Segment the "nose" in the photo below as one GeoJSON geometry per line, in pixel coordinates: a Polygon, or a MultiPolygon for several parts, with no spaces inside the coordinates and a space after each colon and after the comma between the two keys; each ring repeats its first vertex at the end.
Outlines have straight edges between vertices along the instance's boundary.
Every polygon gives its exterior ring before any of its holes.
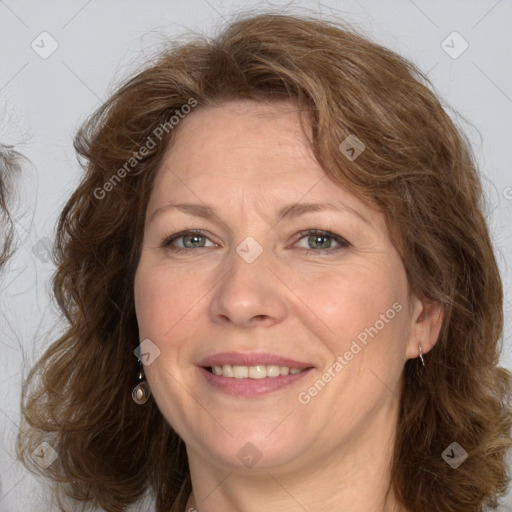
{"type": "Polygon", "coordinates": [[[288,311],[285,295],[285,288],[272,271],[270,258],[266,258],[265,251],[254,261],[248,263],[233,249],[228,262],[228,270],[223,269],[225,273],[217,287],[215,287],[210,303],[210,313],[212,321],[218,324],[235,326],[241,328],[246,328],[260,326],[270,327],[283,321],[288,311]]]}

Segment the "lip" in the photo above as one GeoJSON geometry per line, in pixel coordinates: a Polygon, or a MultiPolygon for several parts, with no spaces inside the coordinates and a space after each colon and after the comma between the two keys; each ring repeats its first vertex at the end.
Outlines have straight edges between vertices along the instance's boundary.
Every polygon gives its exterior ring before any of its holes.
{"type": "Polygon", "coordinates": [[[283,389],[292,385],[306,376],[314,369],[311,367],[296,374],[283,376],[269,377],[262,379],[253,379],[249,378],[241,379],[220,376],[212,373],[207,369],[203,367],[199,367],[199,372],[213,388],[227,394],[239,397],[255,397],[268,394],[283,389]]]}
{"type": "Polygon", "coordinates": [[[254,397],[268,394],[288,387],[300,380],[314,370],[314,365],[269,353],[255,353],[225,352],[213,355],[202,360],[197,364],[200,373],[213,388],[227,394],[239,397],[254,397]],[[261,379],[240,379],[221,376],[211,373],[208,369],[214,366],[223,366],[226,365],[252,366],[261,365],[272,365],[285,366],[291,369],[300,369],[304,371],[291,375],[283,375],[261,379]]]}
{"type": "Polygon", "coordinates": [[[204,368],[216,366],[233,365],[245,366],[268,365],[276,365],[289,367],[291,369],[305,369],[314,367],[311,364],[294,360],[270,353],[250,353],[228,352],[219,353],[201,360],[197,365],[204,368]]]}

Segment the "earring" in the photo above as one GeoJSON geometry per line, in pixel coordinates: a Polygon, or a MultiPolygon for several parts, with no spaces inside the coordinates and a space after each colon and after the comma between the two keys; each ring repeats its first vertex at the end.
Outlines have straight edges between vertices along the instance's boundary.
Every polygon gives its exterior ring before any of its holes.
{"type": "Polygon", "coordinates": [[[142,363],[139,359],[139,370],[137,375],[137,379],[138,383],[132,391],[132,398],[136,404],[142,405],[147,402],[151,393],[149,386],[144,378],[143,367],[142,363]]]}
{"type": "Polygon", "coordinates": [[[422,349],[422,345],[420,342],[419,347],[420,356],[423,367],[425,367],[425,363],[423,358],[422,349]]]}

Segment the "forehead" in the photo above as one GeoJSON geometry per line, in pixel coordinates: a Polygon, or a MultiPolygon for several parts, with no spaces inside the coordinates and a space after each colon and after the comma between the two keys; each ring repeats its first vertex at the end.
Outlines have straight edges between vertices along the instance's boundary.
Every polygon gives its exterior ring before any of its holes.
{"type": "Polygon", "coordinates": [[[312,194],[336,193],[332,183],[314,157],[310,143],[309,125],[301,125],[301,115],[297,106],[291,101],[263,103],[246,100],[230,102],[213,107],[200,107],[183,119],[177,127],[155,181],[155,193],[163,189],[185,192],[186,184],[207,192],[213,186],[223,189],[246,189],[255,192],[270,194],[279,190],[305,194],[311,189],[312,194]]]}
{"type": "Polygon", "coordinates": [[[254,164],[261,163],[261,172],[268,171],[271,167],[276,173],[281,170],[277,165],[271,166],[273,158],[278,157],[281,164],[286,160],[295,161],[302,160],[307,167],[319,167],[312,154],[307,135],[303,133],[300,121],[300,113],[296,105],[290,102],[275,102],[270,104],[247,101],[230,102],[214,107],[201,107],[190,114],[178,125],[175,135],[167,151],[168,160],[179,165],[179,169],[191,173],[201,170],[194,167],[195,162],[203,164],[206,160],[211,166],[221,160],[223,167],[235,170],[241,165],[235,158],[243,158],[242,162],[246,164],[255,159],[254,164]]]}
{"type": "Polygon", "coordinates": [[[352,212],[351,220],[361,217],[364,225],[380,238],[388,238],[388,230],[384,215],[326,174],[314,156],[309,138],[308,126],[303,127],[298,107],[290,102],[270,104],[241,101],[213,107],[200,107],[180,121],[155,178],[146,213],[146,222],[151,222],[158,212],[169,210],[170,205],[179,203],[201,205],[232,223],[252,222],[261,217],[270,222],[292,205],[329,204],[352,212]]]}

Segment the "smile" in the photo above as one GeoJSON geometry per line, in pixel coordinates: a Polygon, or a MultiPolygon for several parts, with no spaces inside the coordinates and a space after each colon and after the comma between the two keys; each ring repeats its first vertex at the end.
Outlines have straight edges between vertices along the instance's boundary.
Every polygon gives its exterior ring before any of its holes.
{"type": "Polygon", "coordinates": [[[208,367],[208,370],[215,375],[231,378],[240,379],[256,379],[273,378],[281,376],[293,375],[304,371],[304,368],[291,368],[286,366],[272,365],[262,365],[245,366],[237,365],[227,365],[208,367]]]}
{"type": "Polygon", "coordinates": [[[199,367],[198,370],[212,391],[220,392],[224,394],[235,396],[241,398],[254,398],[282,390],[291,386],[308,375],[315,369],[312,367],[302,369],[277,366],[273,365],[258,365],[252,366],[222,365],[224,366],[204,367],[199,367]]]}

